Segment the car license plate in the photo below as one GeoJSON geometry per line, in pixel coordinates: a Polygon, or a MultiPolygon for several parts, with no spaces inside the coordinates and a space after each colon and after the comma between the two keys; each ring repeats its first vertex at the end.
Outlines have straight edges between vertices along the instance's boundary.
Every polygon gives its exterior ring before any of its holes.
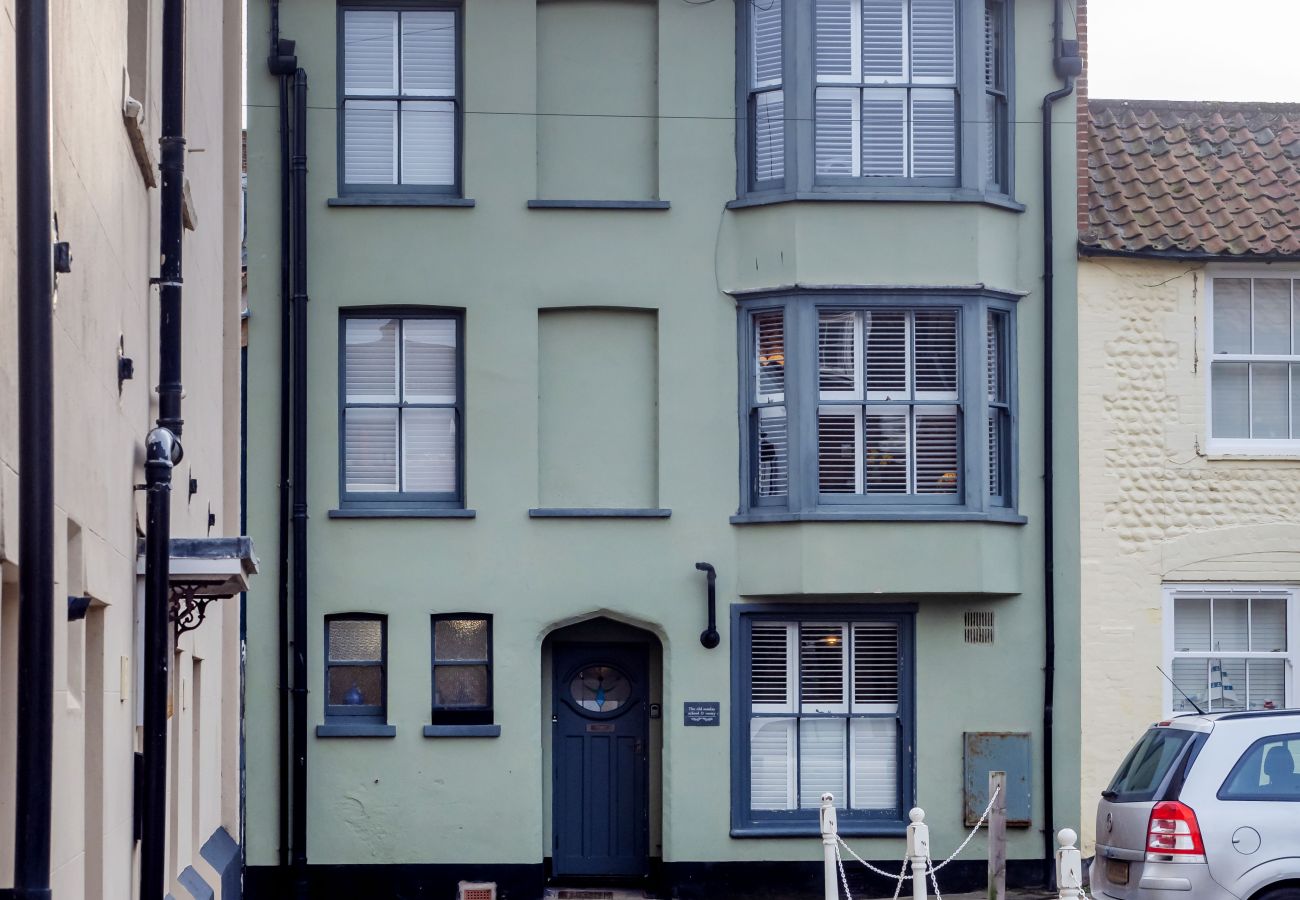
{"type": "Polygon", "coordinates": [[[1107,881],[1116,885],[1127,885],[1129,880],[1130,865],[1128,861],[1112,859],[1107,859],[1106,864],[1106,873],[1107,881]]]}

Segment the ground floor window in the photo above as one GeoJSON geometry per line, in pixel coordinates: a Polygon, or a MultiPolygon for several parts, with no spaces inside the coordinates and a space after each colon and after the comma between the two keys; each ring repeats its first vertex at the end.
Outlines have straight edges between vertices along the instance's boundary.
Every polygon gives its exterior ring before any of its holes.
{"type": "Polygon", "coordinates": [[[733,832],[798,833],[817,830],[817,813],[823,792],[833,794],[846,833],[888,832],[901,827],[912,797],[912,758],[903,748],[911,746],[912,714],[912,616],[906,612],[865,607],[774,608],[765,606],[737,610],[737,693],[741,708],[736,716],[733,797],[733,832]]]}
{"type": "Polygon", "coordinates": [[[1167,661],[1173,684],[1166,684],[1167,708],[1175,712],[1194,712],[1196,707],[1208,711],[1284,708],[1293,700],[1292,673],[1297,659],[1289,632],[1296,624],[1296,588],[1234,584],[1166,587],[1167,661]]]}

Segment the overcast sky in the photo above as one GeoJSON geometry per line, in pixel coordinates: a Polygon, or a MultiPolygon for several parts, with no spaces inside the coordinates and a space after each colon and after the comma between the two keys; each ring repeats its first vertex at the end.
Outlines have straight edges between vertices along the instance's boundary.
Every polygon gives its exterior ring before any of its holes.
{"type": "Polygon", "coordinates": [[[1300,102],[1300,0],[1089,0],[1089,94],[1097,98],[1300,102]]]}

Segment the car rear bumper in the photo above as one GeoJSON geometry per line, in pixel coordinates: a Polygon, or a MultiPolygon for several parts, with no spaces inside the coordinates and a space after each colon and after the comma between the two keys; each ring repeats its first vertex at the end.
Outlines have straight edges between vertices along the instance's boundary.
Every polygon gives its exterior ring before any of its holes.
{"type": "Polygon", "coordinates": [[[1099,852],[1090,869],[1091,893],[1096,900],[1176,900],[1185,896],[1199,900],[1237,900],[1234,895],[1227,891],[1211,877],[1208,865],[1204,863],[1164,863],[1144,861],[1129,861],[1129,880],[1127,884],[1112,883],[1107,876],[1106,858],[1099,852]]]}

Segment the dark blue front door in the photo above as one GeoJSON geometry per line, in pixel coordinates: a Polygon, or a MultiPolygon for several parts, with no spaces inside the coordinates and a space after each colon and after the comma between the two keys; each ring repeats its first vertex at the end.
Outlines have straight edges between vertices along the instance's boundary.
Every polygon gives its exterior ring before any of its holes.
{"type": "Polygon", "coordinates": [[[648,661],[646,645],[557,643],[554,648],[553,802],[554,824],[553,871],[555,876],[643,876],[647,874],[648,834],[648,661]]]}

